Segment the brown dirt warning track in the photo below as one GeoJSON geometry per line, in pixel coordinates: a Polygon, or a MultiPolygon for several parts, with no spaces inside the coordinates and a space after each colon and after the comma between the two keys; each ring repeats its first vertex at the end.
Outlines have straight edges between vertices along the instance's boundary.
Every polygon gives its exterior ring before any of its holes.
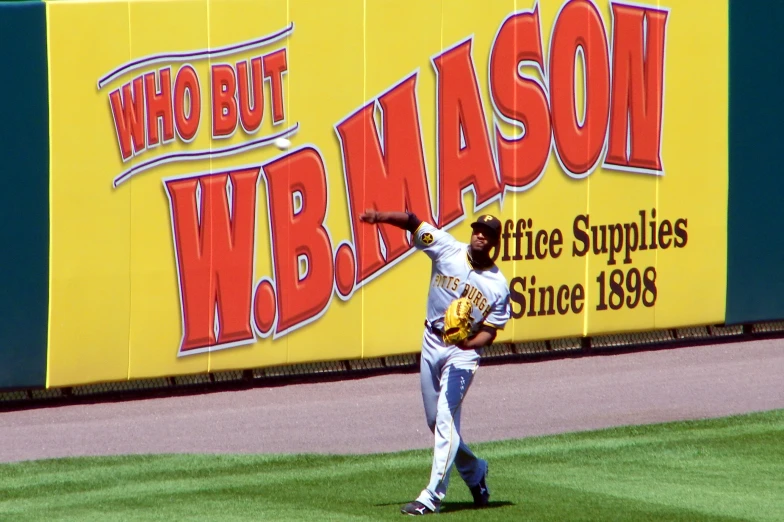
{"type": "MultiPolygon", "coordinates": [[[[433,439],[425,424],[417,373],[411,372],[329,382],[317,382],[189,395],[88,404],[61,405],[0,413],[0,462],[72,456],[184,452],[217,453],[360,453],[429,448],[433,439]]],[[[468,443],[627,425],[706,418],[784,408],[784,338],[629,353],[481,366],[463,406],[462,431],[468,443]]]]}

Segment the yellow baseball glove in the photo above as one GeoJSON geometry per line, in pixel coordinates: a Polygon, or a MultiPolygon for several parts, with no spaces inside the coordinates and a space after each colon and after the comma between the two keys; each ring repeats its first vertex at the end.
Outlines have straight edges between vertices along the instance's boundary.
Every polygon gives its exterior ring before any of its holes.
{"type": "Polygon", "coordinates": [[[443,339],[446,344],[456,344],[468,338],[471,332],[472,324],[471,311],[472,313],[472,304],[467,298],[463,297],[451,302],[445,313],[444,324],[444,337],[443,339]]]}

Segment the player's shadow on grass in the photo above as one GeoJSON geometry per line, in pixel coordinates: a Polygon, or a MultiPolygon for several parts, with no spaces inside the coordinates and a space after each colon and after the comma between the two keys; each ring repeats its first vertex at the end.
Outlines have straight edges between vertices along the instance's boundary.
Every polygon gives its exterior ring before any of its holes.
{"type": "MultiPolygon", "coordinates": [[[[477,507],[471,502],[452,502],[444,503],[441,507],[440,513],[445,514],[467,510],[484,510],[516,505],[512,502],[508,501],[490,501],[488,506],[482,507],[477,507]]],[[[396,502],[394,503],[390,503],[376,504],[377,507],[394,506],[403,506],[408,502],[396,502]]]]}
{"type": "Polygon", "coordinates": [[[477,507],[471,502],[449,502],[445,503],[441,506],[440,513],[443,514],[467,510],[484,510],[516,505],[514,503],[507,501],[490,501],[488,505],[484,507],[477,507]]]}

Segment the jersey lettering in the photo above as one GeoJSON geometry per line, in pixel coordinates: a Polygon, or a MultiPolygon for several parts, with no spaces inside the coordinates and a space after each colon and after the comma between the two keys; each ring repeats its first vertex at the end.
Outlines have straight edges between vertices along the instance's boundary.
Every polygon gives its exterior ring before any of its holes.
{"type": "Polygon", "coordinates": [[[448,290],[457,291],[459,287],[460,283],[460,279],[456,277],[443,275],[441,274],[436,274],[434,281],[432,285],[435,288],[443,288],[448,290]]]}
{"type": "Polygon", "coordinates": [[[469,284],[466,284],[461,297],[467,297],[477,309],[478,308],[484,318],[489,314],[489,303],[487,299],[479,289],[469,284]]]}

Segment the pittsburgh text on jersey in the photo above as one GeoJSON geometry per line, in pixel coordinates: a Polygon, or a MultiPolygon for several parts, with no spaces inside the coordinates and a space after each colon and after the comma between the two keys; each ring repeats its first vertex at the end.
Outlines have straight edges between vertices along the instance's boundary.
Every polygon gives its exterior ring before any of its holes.
{"type": "Polygon", "coordinates": [[[456,291],[458,290],[460,283],[460,278],[452,276],[448,276],[440,274],[436,274],[432,286],[435,288],[442,288],[447,290],[456,291]]]}
{"type": "MultiPolygon", "coordinates": [[[[490,305],[487,299],[479,289],[469,284],[465,284],[461,297],[465,297],[469,299],[476,308],[479,309],[483,316],[487,315],[490,305]]],[[[458,277],[436,274],[431,285],[435,288],[441,288],[453,291],[457,291],[462,281],[458,277]]]]}
{"type": "Polygon", "coordinates": [[[471,286],[473,285],[466,284],[461,297],[466,297],[473,305],[479,309],[483,316],[486,316],[489,312],[490,304],[487,299],[478,288],[471,286]]]}

